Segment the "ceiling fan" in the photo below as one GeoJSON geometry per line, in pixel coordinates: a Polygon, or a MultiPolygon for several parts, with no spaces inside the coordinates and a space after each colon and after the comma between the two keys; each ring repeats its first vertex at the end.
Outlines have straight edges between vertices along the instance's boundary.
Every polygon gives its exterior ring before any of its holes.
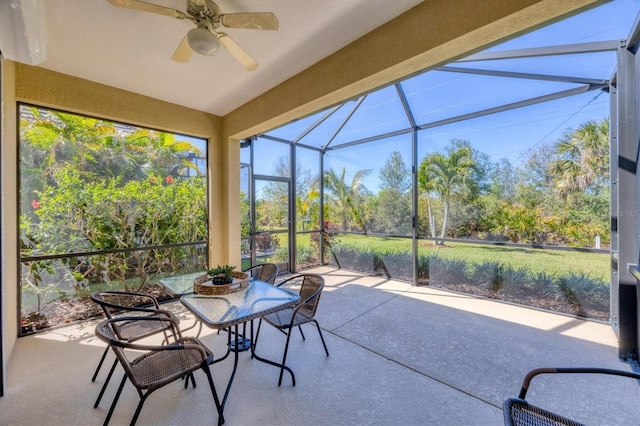
{"type": "Polygon", "coordinates": [[[246,70],[251,71],[257,69],[258,63],[226,33],[219,31],[219,27],[267,30],[278,30],[279,22],[276,16],[271,12],[257,13],[237,13],[223,14],[217,4],[210,0],[186,0],[186,12],[139,0],[106,0],[113,6],[154,13],[181,19],[187,19],[193,22],[196,26],[187,33],[173,54],[172,59],[177,62],[188,62],[193,52],[208,56],[212,56],[218,53],[219,45],[222,44],[229,52],[246,70]]]}

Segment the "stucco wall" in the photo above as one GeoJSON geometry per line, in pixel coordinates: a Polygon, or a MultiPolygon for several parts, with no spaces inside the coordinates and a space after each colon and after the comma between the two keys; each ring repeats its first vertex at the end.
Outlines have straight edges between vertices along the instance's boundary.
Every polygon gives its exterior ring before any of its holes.
{"type": "MultiPolygon", "coordinates": [[[[0,64],[2,71],[0,110],[0,127],[3,131],[0,135],[0,158],[2,162],[0,168],[2,187],[1,195],[2,219],[0,225],[1,239],[2,279],[1,283],[3,316],[0,321],[2,327],[3,343],[3,359],[5,364],[13,350],[17,336],[17,311],[16,304],[18,288],[15,272],[17,263],[17,234],[15,229],[17,221],[17,211],[15,203],[17,192],[15,169],[16,159],[16,144],[11,142],[16,141],[16,124],[15,113],[16,109],[15,90],[14,63],[4,60],[0,64]]],[[[3,367],[3,376],[5,372],[3,367]]]]}

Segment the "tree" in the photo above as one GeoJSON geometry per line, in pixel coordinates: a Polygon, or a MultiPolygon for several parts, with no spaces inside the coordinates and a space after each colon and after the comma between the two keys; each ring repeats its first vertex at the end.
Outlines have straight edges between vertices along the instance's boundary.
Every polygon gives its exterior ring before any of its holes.
{"type": "MultiPolygon", "coordinates": [[[[157,273],[168,268],[184,267],[195,258],[191,247],[156,250],[125,250],[129,248],[200,241],[206,239],[206,180],[202,178],[178,179],[181,167],[189,166],[189,153],[200,154],[197,146],[162,132],[126,126],[64,112],[25,107],[21,111],[21,195],[22,199],[20,225],[21,239],[21,256],[59,255],[99,250],[124,250],[120,252],[88,256],[84,258],[60,257],[55,263],[74,272],[73,279],[79,282],[97,282],[112,279],[115,273],[125,286],[132,268],[142,284],[146,282],[147,272],[157,273]]],[[[31,266],[30,273],[37,270],[39,280],[43,282],[54,278],[43,275],[40,265],[49,265],[48,261],[24,261],[31,266]]],[[[28,276],[23,275],[23,281],[31,281],[28,276]]],[[[71,287],[72,280],[63,285],[71,287]]]]}
{"type": "Polygon", "coordinates": [[[357,209],[358,201],[365,189],[361,182],[362,178],[369,174],[370,170],[358,170],[354,175],[350,183],[346,183],[346,168],[344,167],[339,175],[331,168],[325,173],[324,180],[325,189],[331,194],[332,207],[336,210],[341,222],[341,230],[346,231],[348,227],[348,218],[353,217],[362,229],[366,234],[366,225],[361,214],[357,209]]]}
{"type": "Polygon", "coordinates": [[[308,230],[305,224],[306,223],[310,225],[312,230],[314,228],[319,228],[319,201],[320,195],[319,186],[319,182],[317,179],[315,182],[308,185],[308,191],[305,193],[296,197],[296,208],[298,221],[297,221],[299,229],[303,231],[308,230]]]}
{"type": "Polygon", "coordinates": [[[33,182],[34,189],[43,190],[48,185],[54,184],[52,177],[58,170],[70,163],[86,183],[102,179],[119,178],[123,185],[132,180],[143,180],[151,176],[171,176],[187,175],[186,169],[194,170],[196,175],[201,175],[199,168],[190,160],[194,156],[202,156],[199,148],[190,142],[177,139],[175,135],[148,129],[136,128],[122,125],[117,127],[112,123],[97,119],[59,111],[45,110],[32,107],[21,110],[21,131],[23,182],[33,182]]]}
{"type": "Polygon", "coordinates": [[[453,197],[477,191],[477,183],[473,178],[477,172],[475,163],[472,157],[472,149],[468,144],[460,145],[453,141],[446,153],[432,153],[425,156],[420,165],[418,177],[419,186],[426,194],[430,228],[432,237],[436,238],[437,233],[435,219],[432,208],[431,197],[435,196],[441,198],[443,205],[443,217],[440,238],[444,239],[446,235],[450,204],[453,197]]]}
{"type": "MultiPolygon", "coordinates": [[[[314,224],[319,227],[319,177],[311,175],[311,172],[307,169],[303,169],[299,163],[295,170],[296,194],[296,213],[298,230],[305,230],[305,223],[314,224]]],[[[287,219],[289,193],[288,186],[281,181],[267,183],[262,191],[262,198],[266,201],[261,204],[262,210],[260,216],[266,220],[278,218],[283,219],[287,219]]],[[[275,176],[288,179],[292,178],[290,168],[288,157],[282,156],[275,162],[272,175],[275,176]]],[[[279,227],[285,222],[280,220],[279,227]]]]}
{"type": "Polygon", "coordinates": [[[379,174],[380,180],[380,189],[392,189],[405,194],[411,187],[411,176],[402,158],[401,154],[397,151],[393,151],[379,174]]]}
{"type": "Polygon", "coordinates": [[[548,208],[551,201],[557,197],[551,197],[553,190],[553,175],[551,172],[551,164],[554,158],[554,149],[551,145],[545,144],[536,147],[535,149],[529,152],[524,162],[524,166],[518,169],[517,176],[516,197],[522,204],[530,206],[537,206],[543,204],[548,208]]]}
{"type": "Polygon", "coordinates": [[[96,119],[58,111],[43,110],[33,107],[24,107],[21,111],[21,152],[22,190],[23,194],[29,193],[34,190],[43,191],[50,185],[54,184],[54,175],[68,164],[72,164],[75,169],[87,180],[96,175],[91,164],[103,145],[112,145],[116,135],[116,131],[113,125],[96,119]]]}
{"type": "Polygon", "coordinates": [[[508,159],[503,158],[496,162],[490,172],[490,193],[503,200],[509,200],[516,196],[516,185],[517,179],[516,174],[516,170],[508,159]]]}
{"type": "Polygon", "coordinates": [[[138,128],[133,133],[124,135],[124,148],[127,152],[127,157],[135,159],[139,157],[141,160],[133,170],[135,177],[146,177],[153,173],[161,175],[184,176],[189,176],[192,170],[197,177],[202,174],[200,170],[192,160],[203,155],[200,151],[192,142],[177,139],[175,135],[148,129],[138,128]]]}
{"type": "Polygon", "coordinates": [[[556,188],[560,194],[567,196],[576,191],[582,192],[586,191],[597,192],[609,183],[609,120],[606,118],[598,122],[591,120],[583,124],[575,130],[569,133],[560,141],[556,144],[555,149],[558,158],[551,163],[551,170],[554,175],[556,188]]]}
{"type": "Polygon", "coordinates": [[[411,228],[411,197],[409,193],[411,186],[411,175],[406,166],[399,151],[392,152],[385,165],[380,171],[379,175],[381,183],[376,207],[375,224],[378,230],[384,233],[405,234],[410,232],[411,228]]]}

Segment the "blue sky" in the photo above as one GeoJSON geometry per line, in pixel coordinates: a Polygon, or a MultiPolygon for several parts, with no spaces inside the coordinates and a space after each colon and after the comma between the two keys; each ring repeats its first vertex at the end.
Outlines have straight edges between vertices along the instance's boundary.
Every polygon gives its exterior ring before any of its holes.
{"type": "MultiPolygon", "coordinates": [[[[441,150],[453,139],[469,140],[475,148],[487,154],[493,162],[505,158],[517,165],[524,161],[531,150],[544,144],[553,144],[568,131],[589,120],[599,120],[609,116],[609,94],[601,91],[592,91],[579,95],[430,129],[419,133],[418,161],[427,153],[441,150]]],[[[430,72],[428,76],[418,76],[402,84],[419,125],[475,111],[575,87],[571,85],[530,80],[511,79],[442,72],[430,72]]],[[[640,0],[615,0],[602,6],[495,46],[487,50],[506,50],[623,39],[627,37],[640,8],[640,0]]],[[[611,78],[615,63],[615,52],[551,57],[463,63],[458,66],[605,79],[611,78]]],[[[378,190],[378,173],[392,151],[399,150],[408,166],[411,160],[410,135],[404,135],[379,142],[331,151],[327,155],[324,166],[340,170],[345,166],[350,177],[359,169],[372,170],[363,183],[372,191],[378,190]]],[[[364,111],[360,117],[354,116],[349,124],[338,135],[334,144],[340,143],[407,126],[397,102],[386,95],[396,91],[392,87],[385,90],[385,95],[370,95],[359,109],[364,111]]],[[[320,146],[347,114],[353,103],[351,103],[302,141],[320,146]]],[[[269,133],[290,139],[315,121],[317,117],[302,120],[269,133]]],[[[261,164],[273,164],[278,160],[261,157],[261,164]]]]}

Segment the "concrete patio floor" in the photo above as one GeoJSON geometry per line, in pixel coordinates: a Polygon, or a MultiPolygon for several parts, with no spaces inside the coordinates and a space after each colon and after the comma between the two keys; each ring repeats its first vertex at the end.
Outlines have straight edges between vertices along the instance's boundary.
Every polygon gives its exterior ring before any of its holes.
{"type": "MultiPolygon", "coordinates": [[[[295,371],[297,382],[295,388],[286,374],[281,388],[277,386],[279,369],[250,359],[249,353],[241,353],[237,375],[224,413],[227,425],[503,425],[502,403],[507,397],[517,396],[525,372],[536,367],[587,366],[632,370],[633,366],[618,360],[616,337],[609,325],[472,297],[331,268],[317,268],[327,281],[317,315],[331,355],[326,358],[316,330],[307,325],[305,342],[297,332],[293,335],[287,364],[295,371]]],[[[95,383],[89,381],[104,347],[93,335],[95,320],[19,339],[9,361],[5,396],[0,399],[0,425],[102,425],[116,387],[115,379],[97,410],[92,406],[107,373],[105,367],[95,383]]],[[[637,381],[624,378],[573,376],[543,376],[535,379],[527,397],[528,401],[592,425],[640,424],[640,388],[637,381]]],[[[217,418],[204,374],[197,372],[198,388],[184,389],[181,382],[173,383],[149,396],[137,424],[178,425],[216,424],[217,418]]],[[[284,336],[271,327],[262,327],[258,354],[278,361],[284,346],[284,336]]],[[[129,424],[139,398],[131,384],[126,385],[110,424],[129,424]]],[[[230,359],[211,366],[218,393],[222,394],[234,362],[230,359]]],[[[217,356],[225,353],[226,336],[205,328],[202,340],[217,356]]],[[[178,312],[186,326],[193,321],[178,302],[165,306],[178,312]]]]}

